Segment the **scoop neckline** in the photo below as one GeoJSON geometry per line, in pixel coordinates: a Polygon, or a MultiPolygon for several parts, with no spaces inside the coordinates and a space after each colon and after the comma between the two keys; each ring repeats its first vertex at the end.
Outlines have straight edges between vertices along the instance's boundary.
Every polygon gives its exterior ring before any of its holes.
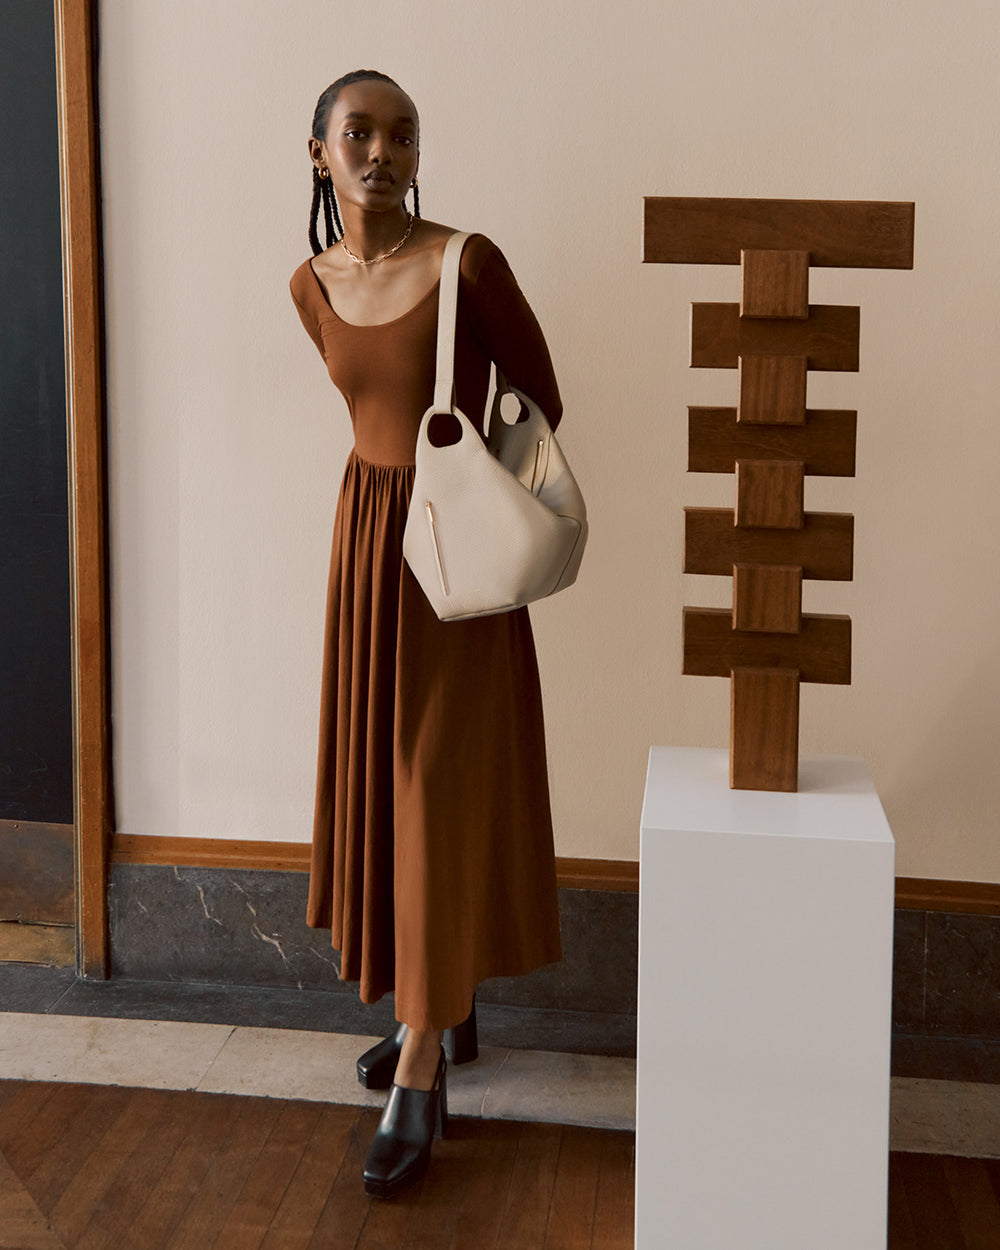
{"type": "Polygon", "coordinates": [[[363,330],[381,328],[393,325],[405,319],[414,313],[440,287],[440,276],[431,286],[411,307],[397,317],[384,322],[359,324],[347,321],[332,307],[323,285],[313,267],[312,258],[306,262],[320,297],[327,309],[337,321],[348,327],[363,330]]]}

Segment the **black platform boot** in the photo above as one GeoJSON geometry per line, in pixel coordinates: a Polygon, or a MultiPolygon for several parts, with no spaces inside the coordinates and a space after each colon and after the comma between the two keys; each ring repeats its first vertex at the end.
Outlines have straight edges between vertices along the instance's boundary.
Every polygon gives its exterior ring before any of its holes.
{"type": "Polygon", "coordinates": [[[395,1032],[373,1046],[361,1055],[357,1061],[357,1074],[359,1083],[365,1088],[374,1089],[387,1089],[392,1083],[407,1029],[406,1024],[400,1024],[395,1032]]]}
{"type": "MultiPolygon", "coordinates": [[[[357,1072],[359,1083],[367,1089],[388,1089],[393,1081],[407,1026],[401,1023],[394,1033],[383,1039],[361,1055],[357,1062],[357,1072]]],[[[478,1042],[475,1003],[473,999],[472,1009],[467,1019],[452,1029],[445,1030],[443,1042],[448,1060],[456,1066],[473,1061],[478,1058],[478,1042]]]]}
{"type": "Polygon", "coordinates": [[[420,1178],[428,1166],[434,1136],[443,1136],[447,1129],[446,1058],[442,1048],[432,1088],[426,1091],[392,1085],[379,1125],[366,1159],[364,1170],[364,1186],[367,1193],[375,1197],[390,1198],[420,1178]]]}
{"type": "Polygon", "coordinates": [[[450,1063],[457,1066],[474,1061],[478,1058],[478,1040],[475,998],[474,996],[469,1016],[458,1025],[445,1031],[443,1042],[446,1054],[450,1063]]]}

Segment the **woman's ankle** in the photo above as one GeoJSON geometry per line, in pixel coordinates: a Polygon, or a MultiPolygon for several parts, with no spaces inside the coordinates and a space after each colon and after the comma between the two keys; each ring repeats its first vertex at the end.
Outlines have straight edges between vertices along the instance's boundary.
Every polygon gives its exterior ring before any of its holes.
{"type": "Polygon", "coordinates": [[[396,1071],[395,1083],[410,1089],[430,1090],[433,1085],[441,1049],[442,1032],[433,1030],[423,1031],[408,1028],[404,1039],[399,1061],[396,1071]]]}

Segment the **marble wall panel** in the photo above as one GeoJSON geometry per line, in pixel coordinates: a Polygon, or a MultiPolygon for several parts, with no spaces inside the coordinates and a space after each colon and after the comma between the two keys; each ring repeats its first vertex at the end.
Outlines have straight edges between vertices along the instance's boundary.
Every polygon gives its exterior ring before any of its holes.
{"type": "Polygon", "coordinates": [[[109,908],[113,975],[136,979],[272,986],[352,991],[338,979],[338,955],[330,946],[329,931],[310,929],[304,921],[308,880],[304,873],[119,864],[113,868],[109,885],[109,908]]]}
{"type": "Polygon", "coordinates": [[[959,1037],[1000,1038],[1000,918],[984,915],[945,913],[927,913],[926,963],[926,1033],[959,1037]]]}
{"type": "MultiPolygon", "coordinates": [[[[113,975],[138,980],[197,982],[354,991],[338,979],[338,955],[332,950],[328,931],[309,929],[304,920],[308,880],[305,873],[117,864],[113,869],[109,889],[113,975]]],[[[522,977],[494,979],[483,984],[479,994],[483,1002],[510,1006],[635,1015],[636,1008],[638,895],[613,891],[560,890],[560,910],[565,960],[522,977]]]]}
{"type": "Polygon", "coordinates": [[[896,909],[894,924],[893,991],[893,1031],[900,1033],[923,1033],[925,1019],[926,915],[924,911],[896,909]]]}

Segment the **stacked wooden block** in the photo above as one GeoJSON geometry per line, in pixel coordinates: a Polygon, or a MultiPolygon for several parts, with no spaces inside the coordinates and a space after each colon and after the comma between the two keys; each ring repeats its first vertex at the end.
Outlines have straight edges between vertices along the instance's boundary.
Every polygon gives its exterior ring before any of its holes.
{"type": "Polygon", "coordinates": [[[858,370],[860,309],[808,303],[809,266],[913,268],[913,204],[850,202],[672,198],[650,197],[645,200],[644,260],[648,262],[740,264],[742,273],[741,303],[692,305],[691,365],[738,370],[739,400],[736,408],[689,408],[689,471],[735,473],[736,493],[734,509],[686,508],[685,572],[733,577],[732,610],[684,609],[684,673],[732,678],[730,782],[736,789],[797,790],[800,682],[850,683],[851,623],[847,616],[802,613],[803,579],[850,580],[853,575],[853,516],[804,511],[804,482],[807,475],[854,476],[857,412],[807,409],[808,370],[858,370]]]}

